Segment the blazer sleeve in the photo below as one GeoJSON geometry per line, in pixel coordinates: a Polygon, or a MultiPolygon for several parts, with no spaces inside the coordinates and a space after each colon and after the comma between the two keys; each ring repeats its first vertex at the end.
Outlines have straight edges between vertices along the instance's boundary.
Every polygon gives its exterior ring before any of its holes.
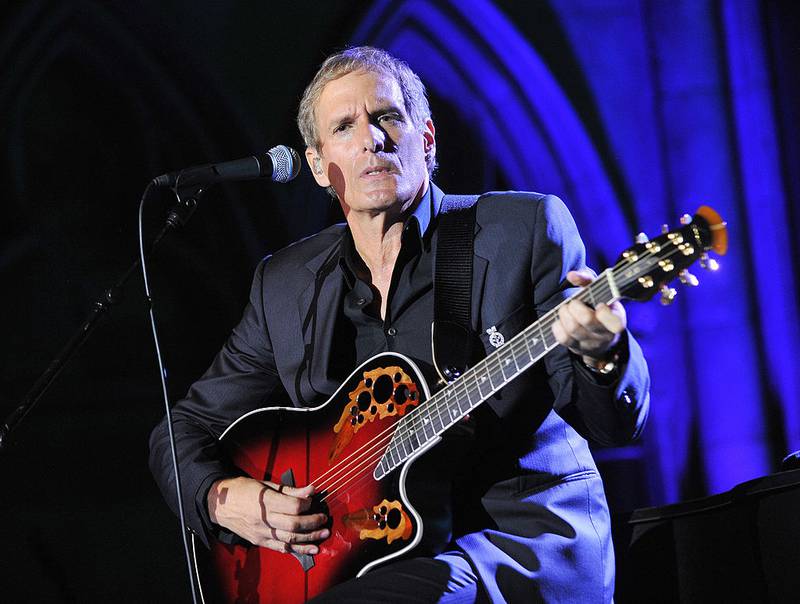
{"type": "MultiPolygon", "coordinates": [[[[177,402],[172,409],[173,425],[183,496],[184,511],[187,524],[208,546],[210,533],[229,541],[231,534],[219,533],[219,528],[212,524],[207,511],[206,496],[212,483],[223,478],[243,474],[225,459],[218,445],[218,438],[230,424],[244,413],[265,405],[282,388],[275,365],[272,347],[264,313],[263,275],[268,262],[265,258],[256,269],[248,302],[241,319],[204,375],[191,386],[185,398],[177,402]]],[[[167,421],[166,416],[154,429],[150,438],[150,469],[168,505],[177,515],[177,501],[167,421]]]]}
{"type": "MultiPolygon", "coordinates": [[[[579,358],[562,346],[558,346],[545,357],[544,361],[555,398],[554,409],[583,437],[602,445],[619,445],[628,443],[638,437],[645,423],[649,410],[649,373],[642,351],[632,334],[626,329],[620,343],[620,361],[616,370],[609,376],[600,376],[587,369],[579,358]]],[[[531,264],[531,275],[534,291],[534,303],[537,316],[542,316],[576,291],[566,283],[566,272],[585,268],[585,250],[572,216],[559,198],[548,194],[539,204],[535,223],[531,264]]]]}

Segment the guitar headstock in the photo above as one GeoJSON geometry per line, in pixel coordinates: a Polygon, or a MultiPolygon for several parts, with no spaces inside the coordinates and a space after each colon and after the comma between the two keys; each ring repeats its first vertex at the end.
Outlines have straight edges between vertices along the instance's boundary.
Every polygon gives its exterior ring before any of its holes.
{"type": "Polygon", "coordinates": [[[669,304],[675,296],[676,291],[667,284],[677,277],[685,284],[692,286],[698,285],[698,279],[687,270],[699,258],[702,267],[712,271],[718,268],[716,260],[709,258],[707,252],[710,250],[721,256],[727,252],[728,239],[726,224],[717,212],[708,206],[701,206],[693,217],[685,214],[681,219],[681,227],[671,231],[665,226],[661,234],[650,241],[643,233],[636,237],[636,244],[623,252],[613,270],[620,297],[638,300],[648,300],[657,292],[661,292],[661,304],[669,304]]]}

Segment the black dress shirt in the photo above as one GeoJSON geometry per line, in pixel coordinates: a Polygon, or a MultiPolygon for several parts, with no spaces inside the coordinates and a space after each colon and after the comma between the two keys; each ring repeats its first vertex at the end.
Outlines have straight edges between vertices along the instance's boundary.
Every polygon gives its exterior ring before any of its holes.
{"type": "Polygon", "coordinates": [[[431,195],[429,191],[420,202],[414,214],[406,220],[401,239],[401,248],[394,267],[387,301],[385,318],[380,317],[380,299],[369,282],[369,271],[357,251],[349,231],[343,236],[340,264],[348,291],[344,298],[343,319],[348,321],[354,332],[355,365],[381,352],[399,352],[430,365],[432,355],[430,342],[431,324],[433,317],[433,255],[431,249],[431,232],[435,229],[431,222],[431,195]]]}

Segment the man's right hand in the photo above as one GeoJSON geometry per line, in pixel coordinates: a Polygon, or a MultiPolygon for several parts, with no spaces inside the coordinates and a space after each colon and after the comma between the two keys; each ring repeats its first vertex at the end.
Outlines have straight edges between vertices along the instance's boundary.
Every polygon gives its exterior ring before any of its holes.
{"type": "Polygon", "coordinates": [[[280,552],[293,552],[301,554],[316,554],[320,550],[314,543],[329,537],[329,530],[323,527],[327,520],[326,515],[321,513],[309,513],[315,488],[311,484],[301,489],[245,477],[237,477],[214,482],[207,496],[208,511],[213,522],[239,535],[251,543],[280,552]]]}

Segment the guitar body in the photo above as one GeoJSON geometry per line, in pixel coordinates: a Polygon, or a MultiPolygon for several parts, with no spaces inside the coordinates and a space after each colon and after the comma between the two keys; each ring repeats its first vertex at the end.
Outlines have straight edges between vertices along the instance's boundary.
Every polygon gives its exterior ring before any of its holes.
{"type": "MultiPolygon", "coordinates": [[[[205,602],[303,602],[339,583],[359,575],[382,562],[408,552],[420,542],[423,522],[405,494],[405,479],[414,458],[377,481],[373,475],[399,420],[429,398],[428,387],[415,364],[401,355],[386,353],[373,357],[357,368],[328,401],[316,409],[266,408],[242,416],[222,435],[221,442],[235,464],[252,478],[297,486],[313,483],[321,491],[314,504],[328,515],[331,536],[319,545],[321,551],[313,556],[294,556],[259,547],[213,543],[210,556],[202,546],[193,548],[203,597],[205,602]]],[[[421,455],[433,443],[413,455],[421,455]]]]}

